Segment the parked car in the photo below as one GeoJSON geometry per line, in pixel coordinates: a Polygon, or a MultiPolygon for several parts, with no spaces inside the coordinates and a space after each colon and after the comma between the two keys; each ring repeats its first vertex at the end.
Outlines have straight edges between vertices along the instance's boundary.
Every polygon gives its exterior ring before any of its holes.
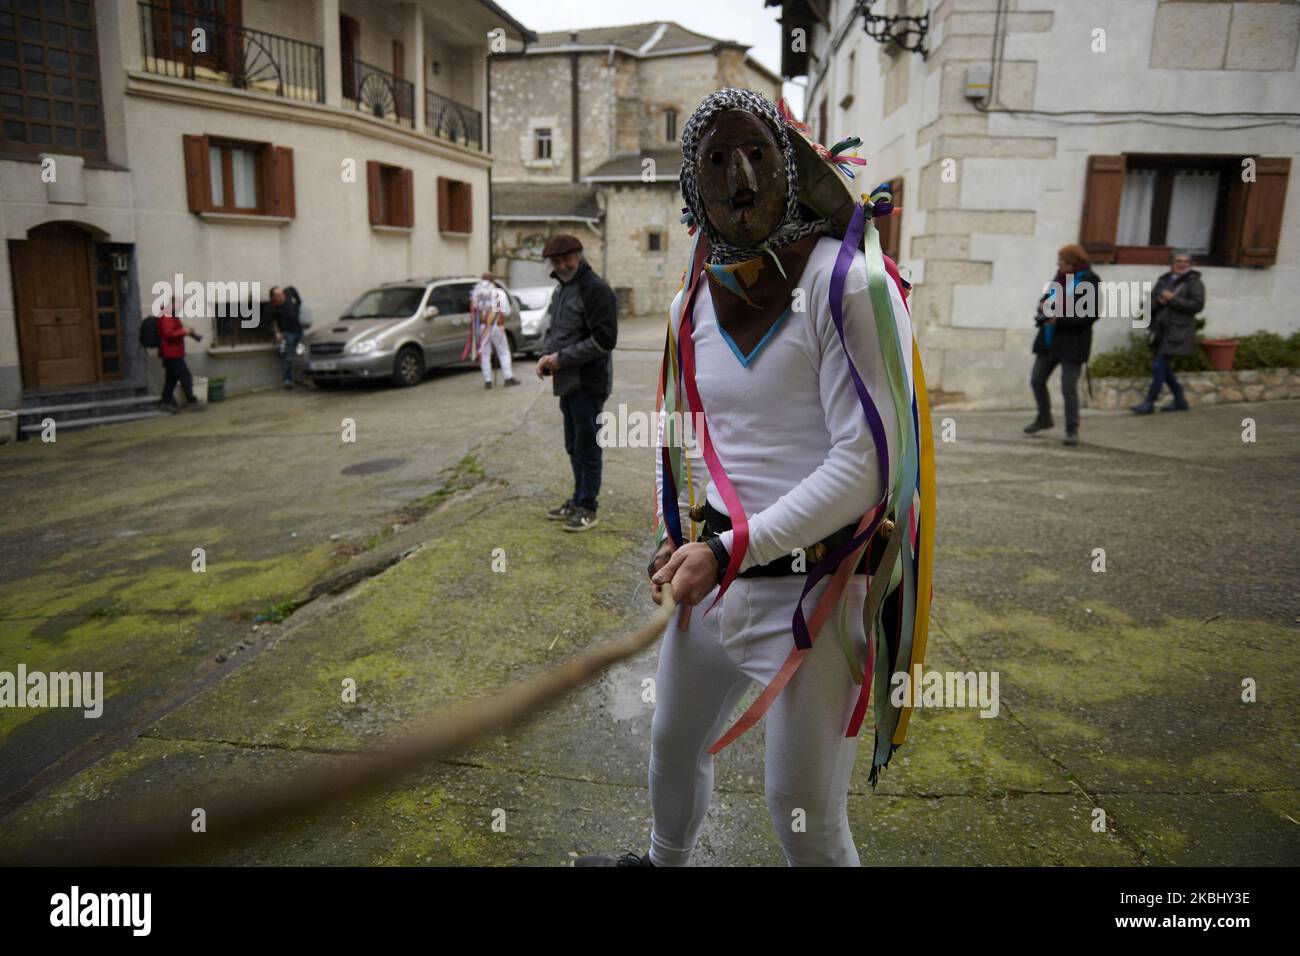
{"type": "Polygon", "coordinates": [[[550,326],[549,308],[552,295],[556,287],[554,283],[550,285],[517,288],[510,291],[519,300],[521,307],[520,317],[521,331],[519,346],[524,353],[531,356],[540,355],[542,343],[550,326]]]}
{"type": "MultiPolygon", "coordinates": [[[[323,386],[343,380],[387,378],[403,388],[419,383],[428,369],[459,363],[470,328],[470,292],[478,279],[467,277],[421,279],[390,283],[368,290],[349,306],[335,323],[318,323],[304,338],[295,361],[302,375],[323,386]]],[[[513,354],[521,339],[519,301],[510,295],[511,309],[505,331],[513,354]]]]}

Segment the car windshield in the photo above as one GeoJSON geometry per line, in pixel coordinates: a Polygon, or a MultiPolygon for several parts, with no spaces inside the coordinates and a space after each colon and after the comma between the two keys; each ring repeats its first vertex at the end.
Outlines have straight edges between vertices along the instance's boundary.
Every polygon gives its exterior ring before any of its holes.
{"type": "Polygon", "coordinates": [[[414,315],[424,295],[424,287],[392,287],[371,290],[359,297],[343,314],[343,318],[403,317],[414,315]]]}
{"type": "Polygon", "coordinates": [[[544,308],[551,290],[550,287],[540,287],[538,288],[525,288],[512,290],[525,310],[535,310],[544,308]]]}

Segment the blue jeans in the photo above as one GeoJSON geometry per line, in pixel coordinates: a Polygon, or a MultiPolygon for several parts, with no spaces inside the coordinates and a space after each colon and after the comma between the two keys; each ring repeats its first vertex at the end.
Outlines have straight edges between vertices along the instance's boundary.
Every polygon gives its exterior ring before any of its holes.
{"type": "Polygon", "coordinates": [[[574,477],[573,503],[579,507],[596,511],[602,471],[602,450],[597,440],[598,427],[597,418],[603,408],[606,396],[596,396],[580,388],[560,398],[560,407],[563,415],[565,449],[569,456],[574,477]]]}
{"type": "Polygon", "coordinates": [[[282,375],[284,383],[292,383],[292,368],[296,349],[303,337],[303,332],[301,330],[294,332],[283,332],[284,350],[281,356],[282,375]]]}
{"type": "Polygon", "coordinates": [[[1173,397],[1174,402],[1177,407],[1183,407],[1187,405],[1183,390],[1174,373],[1172,356],[1156,354],[1153,360],[1153,377],[1146,398],[1145,403],[1149,405],[1154,403],[1160,394],[1163,385],[1167,384],[1173,397]]]}

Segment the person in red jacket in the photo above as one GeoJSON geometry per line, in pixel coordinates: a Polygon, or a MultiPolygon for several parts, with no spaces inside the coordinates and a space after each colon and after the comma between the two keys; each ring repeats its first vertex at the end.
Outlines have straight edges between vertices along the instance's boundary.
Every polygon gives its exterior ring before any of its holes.
{"type": "Polygon", "coordinates": [[[197,335],[192,328],[187,327],[172,313],[172,309],[164,308],[158,318],[157,326],[160,343],[159,352],[166,374],[161,401],[162,406],[178,412],[180,407],[173,398],[174,388],[179,381],[185,397],[187,407],[196,410],[200,408],[193,392],[192,377],[185,360],[185,336],[197,335]]]}

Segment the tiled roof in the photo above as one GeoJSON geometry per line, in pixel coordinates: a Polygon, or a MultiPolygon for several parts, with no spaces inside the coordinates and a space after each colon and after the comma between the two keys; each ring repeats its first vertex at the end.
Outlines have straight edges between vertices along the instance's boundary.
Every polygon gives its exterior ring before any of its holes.
{"type": "Polygon", "coordinates": [[[492,212],[494,216],[546,216],[596,219],[600,217],[594,187],[567,183],[549,184],[515,183],[494,183],[492,194],[492,212]]]}
{"type": "Polygon", "coordinates": [[[643,169],[643,162],[647,157],[654,160],[654,174],[658,182],[670,181],[676,184],[681,164],[682,156],[680,148],[657,150],[647,150],[637,154],[618,157],[602,164],[589,172],[587,178],[615,178],[640,179],[643,169]]]}
{"type": "Polygon", "coordinates": [[[689,30],[674,22],[668,21],[655,21],[645,23],[599,28],[589,28],[572,31],[546,31],[538,34],[538,40],[534,47],[555,47],[575,43],[571,35],[576,32],[578,45],[618,46],[638,51],[653,39],[653,45],[643,52],[667,52],[672,50],[712,45],[721,42],[730,42],[689,30]]]}

